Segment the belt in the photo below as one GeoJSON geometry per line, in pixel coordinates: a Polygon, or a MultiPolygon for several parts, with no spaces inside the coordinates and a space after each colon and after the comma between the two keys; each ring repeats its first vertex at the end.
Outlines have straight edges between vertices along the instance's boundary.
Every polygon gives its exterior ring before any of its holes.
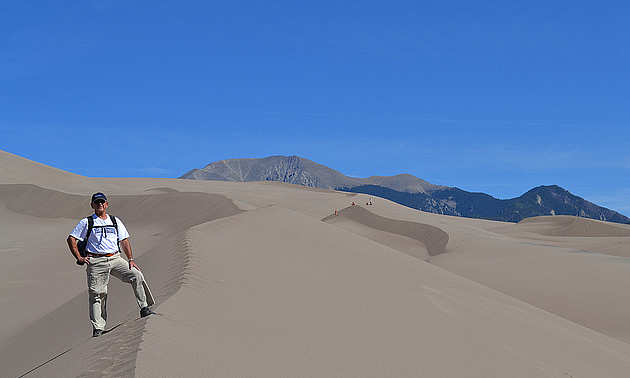
{"type": "Polygon", "coordinates": [[[104,254],[99,254],[91,253],[87,252],[87,255],[91,257],[110,257],[114,256],[119,253],[118,252],[114,253],[104,254]]]}

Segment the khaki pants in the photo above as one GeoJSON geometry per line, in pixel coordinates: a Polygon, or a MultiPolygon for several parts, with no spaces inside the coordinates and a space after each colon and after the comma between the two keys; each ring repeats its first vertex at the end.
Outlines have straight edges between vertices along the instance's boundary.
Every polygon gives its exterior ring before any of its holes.
{"type": "Polygon", "coordinates": [[[131,284],[139,307],[142,308],[147,306],[146,297],[143,286],[144,277],[140,271],[136,269],[129,269],[129,263],[118,254],[111,257],[91,257],[86,270],[89,296],[89,311],[90,319],[94,329],[104,330],[107,317],[107,287],[109,280],[110,274],[124,282],[131,284]]]}

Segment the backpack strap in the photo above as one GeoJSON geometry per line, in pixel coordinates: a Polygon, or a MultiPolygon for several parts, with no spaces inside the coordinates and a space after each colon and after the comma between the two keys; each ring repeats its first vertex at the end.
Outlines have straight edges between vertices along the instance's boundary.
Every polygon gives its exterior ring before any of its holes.
{"type": "MultiPolygon", "coordinates": [[[[117,238],[118,240],[119,231],[118,232],[118,227],[116,217],[112,215],[109,215],[111,219],[113,225],[116,230],[117,238]]],[[[120,246],[120,242],[121,241],[117,240],[118,248],[119,252],[121,251],[120,246]]]]}
{"type": "Polygon", "coordinates": [[[116,231],[118,235],[118,229],[116,217],[112,215],[110,215],[111,220],[113,225],[116,230],[116,231]]]}
{"type": "Polygon", "coordinates": [[[87,217],[88,225],[88,227],[85,239],[86,240],[88,239],[92,231],[94,225],[94,221],[93,216],[92,217],[91,215],[87,217]]]}
{"type": "MultiPolygon", "coordinates": [[[[92,216],[90,216],[86,218],[88,223],[88,228],[84,240],[80,241],[77,242],[77,247],[81,256],[85,257],[86,255],[86,251],[88,240],[89,237],[93,229],[94,224],[94,220],[92,216]]],[[[77,264],[82,265],[82,264],[77,261],[77,264]]]]}

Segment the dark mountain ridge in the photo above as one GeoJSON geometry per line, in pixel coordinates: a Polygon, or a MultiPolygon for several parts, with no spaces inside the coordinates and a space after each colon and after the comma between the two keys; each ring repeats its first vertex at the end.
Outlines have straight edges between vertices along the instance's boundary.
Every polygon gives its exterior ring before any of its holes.
{"type": "Polygon", "coordinates": [[[557,185],[541,186],[532,189],[519,197],[510,199],[498,199],[484,193],[469,192],[458,188],[434,185],[407,173],[394,176],[373,176],[366,178],[357,178],[349,177],[333,169],[297,156],[273,156],[260,159],[232,159],[214,162],[201,169],[193,169],[179,178],[185,179],[231,181],[277,181],[306,186],[368,194],[385,198],[409,207],[432,213],[513,222],[518,222],[525,218],[546,215],[569,215],[619,223],[630,223],[630,218],[609,209],[601,207],[573,194],[557,185]]]}
{"type": "Polygon", "coordinates": [[[400,192],[387,188],[371,185],[338,189],[351,192],[362,193],[382,197],[409,207],[432,213],[511,222],[518,222],[526,218],[547,215],[568,215],[626,224],[630,222],[630,218],[612,210],[599,206],[572,194],[568,191],[556,185],[535,187],[518,198],[506,199],[498,199],[484,193],[476,193],[468,192],[458,188],[448,188],[435,191],[430,194],[400,192]]]}

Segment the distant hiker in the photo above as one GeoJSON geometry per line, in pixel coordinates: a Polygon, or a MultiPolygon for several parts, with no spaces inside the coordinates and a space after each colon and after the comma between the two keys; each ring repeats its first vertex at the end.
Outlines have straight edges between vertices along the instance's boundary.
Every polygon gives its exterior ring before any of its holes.
{"type": "Polygon", "coordinates": [[[144,277],[133,258],[128,231],[120,219],[106,214],[108,203],[106,196],[100,192],[94,194],[91,199],[91,206],[94,211],[94,215],[82,219],[67,238],[69,249],[79,265],[87,264],[86,268],[89,297],[89,314],[93,329],[93,337],[101,336],[105,328],[107,316],[106,306],[107,302],[107,290],[110,274],[123,281],[131,284],[139,307],[141,318],[155,313],[148,307],[144,286],[144,277]],[[128,260],[128,262],[121,257],[119,243],[128,260]]]}
{"type": "Polygon", "coordinates": [[[355,206],[355,202],[352,202],[352,206],[355,206]]]}
{"type": "Polygon", "coordinates": [[[334,213],[336,217],[338,214],[338,212],[335,208],[335,212],[334,213]]]}

